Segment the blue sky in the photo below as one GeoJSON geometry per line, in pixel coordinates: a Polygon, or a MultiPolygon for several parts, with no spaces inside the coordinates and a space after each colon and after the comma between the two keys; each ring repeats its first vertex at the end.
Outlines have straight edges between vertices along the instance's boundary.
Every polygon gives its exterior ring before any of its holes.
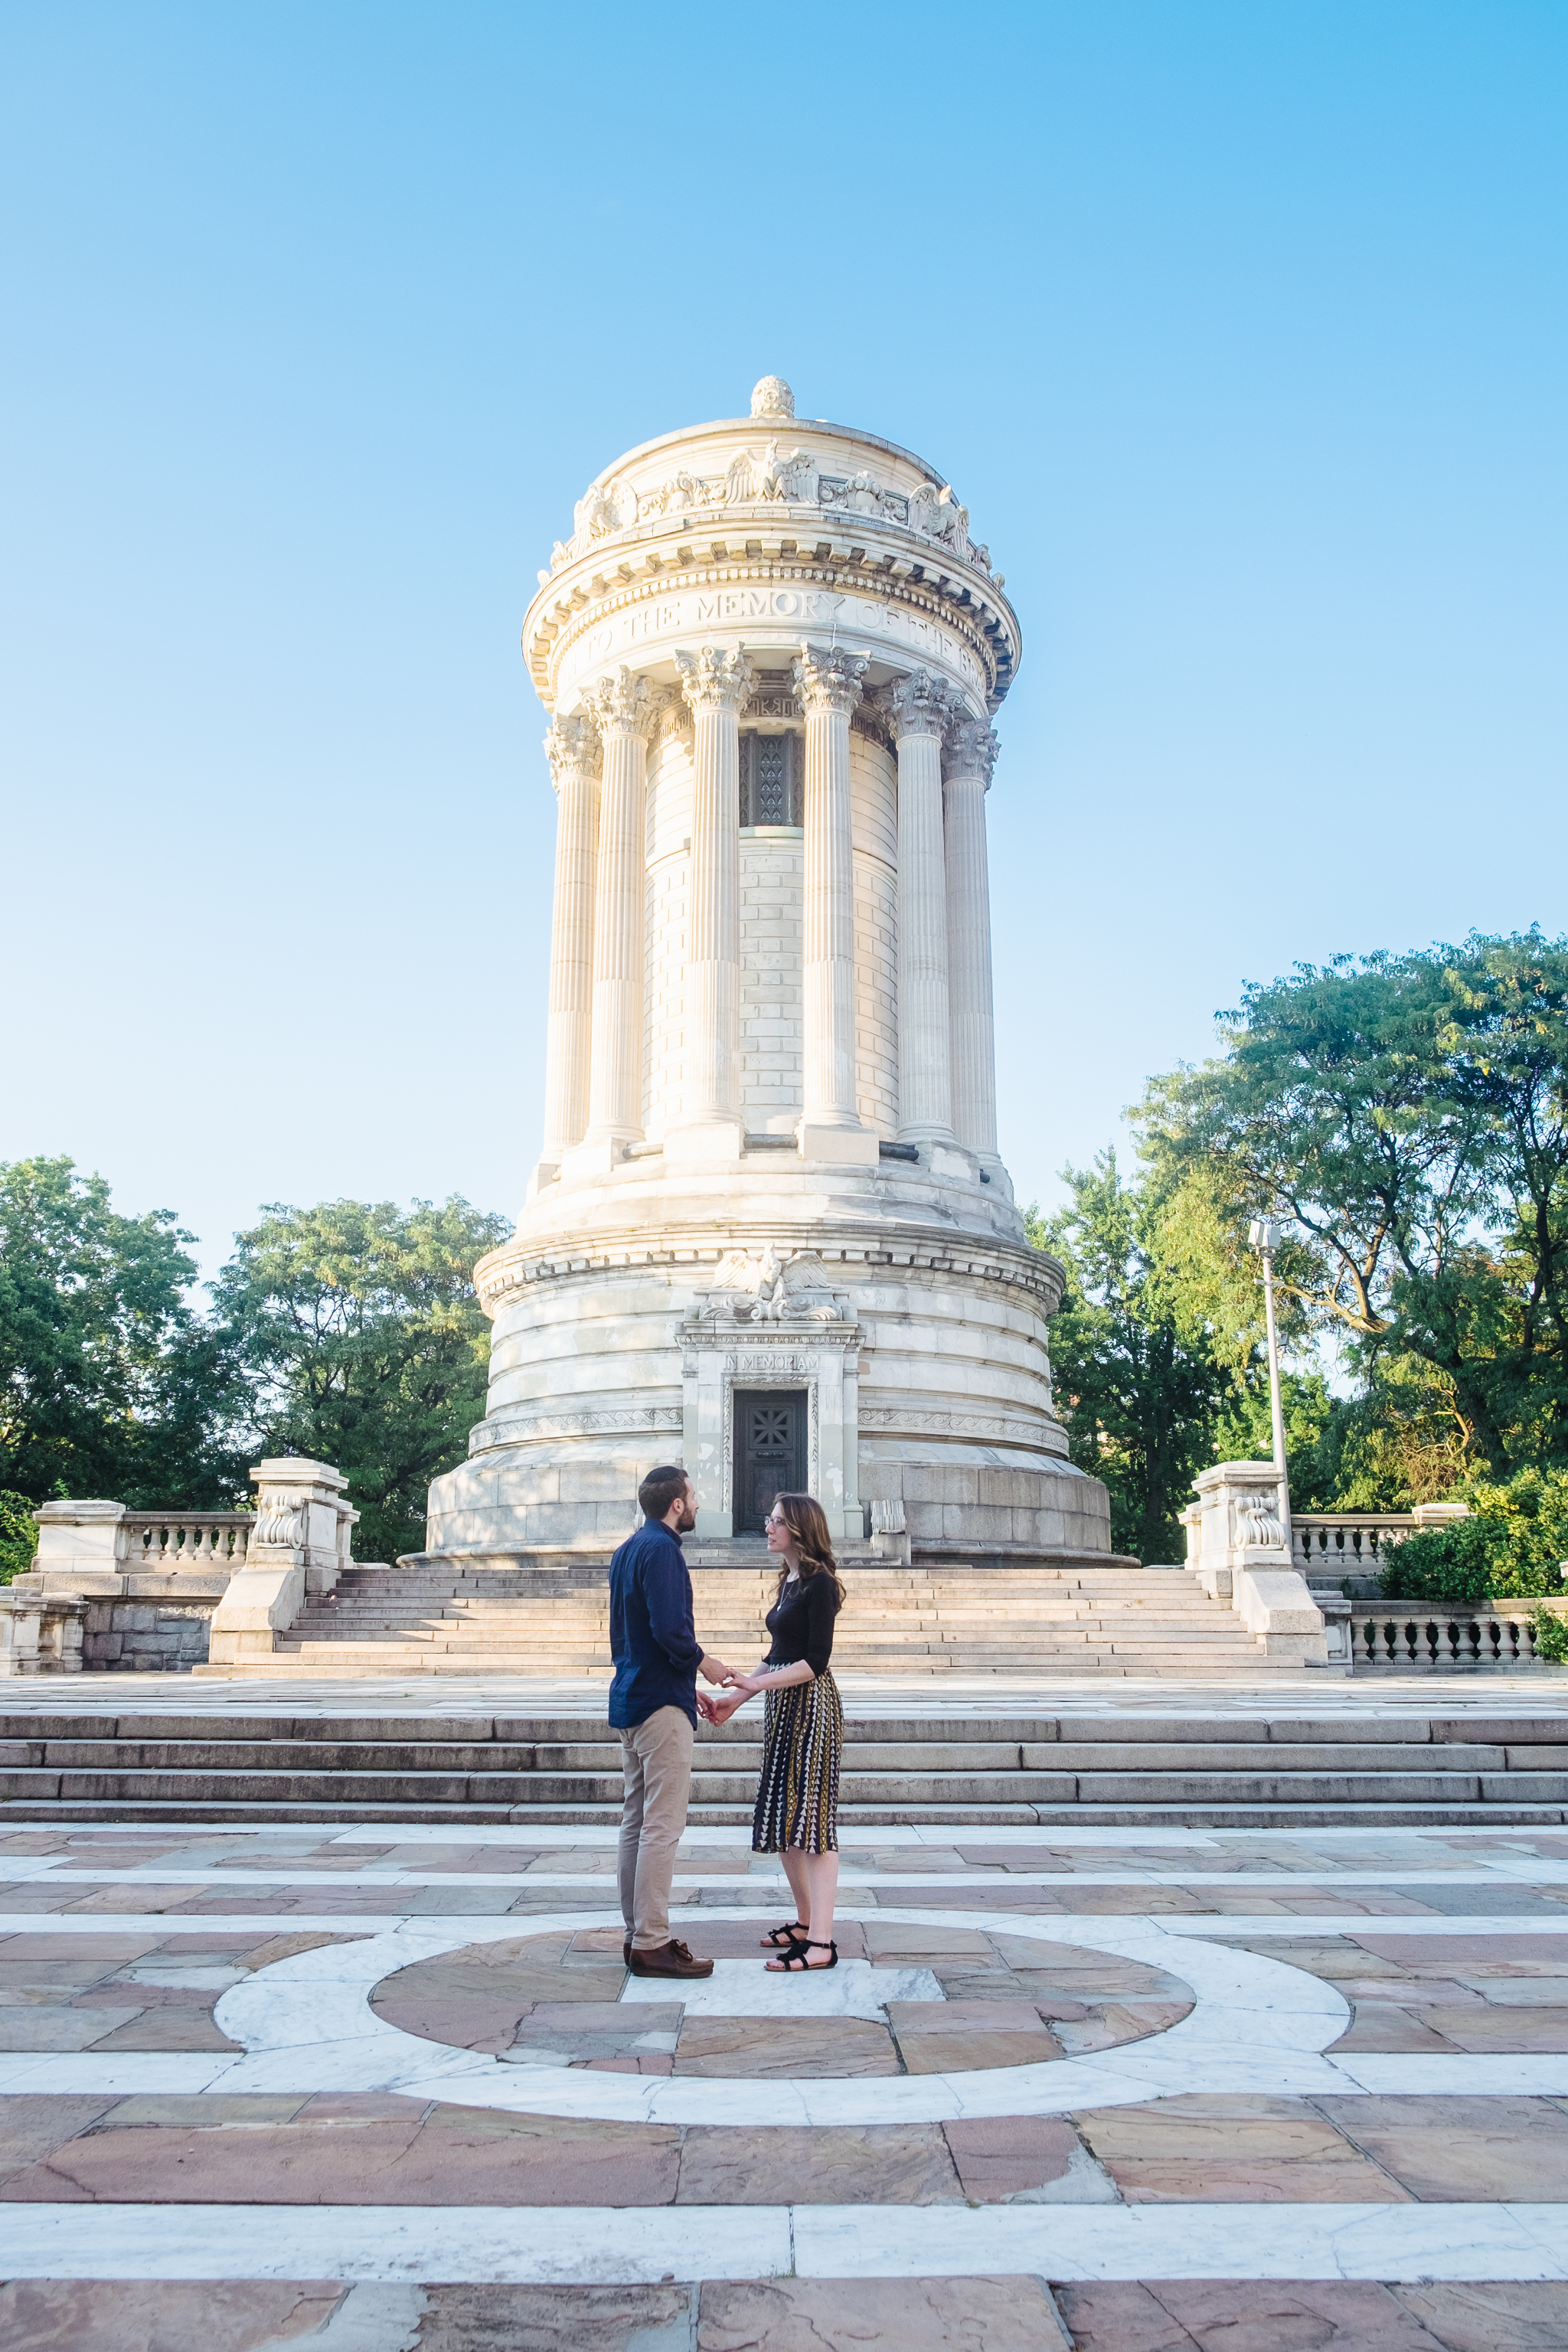
{"type": "Polygon", "coordinates": [[[1564,919],[1564,219],[1568,10],[1554,5],[856,5],[784,15],[696,5],[152,5],[0,6],[0,234],[9,357],[0,374],[0,804],[6,867],[0,1158],[63,1151],[109,1178],[123,1208],[176,1208],[214,1266],[260,1202],[447,1194],[514,1213],[537,1145],[553,807],[517,631],[537,572],[590,478],[622,449],[685,423],[740,413],[762,373],[786,374],[801,408],[909,444],[951,475],[1006,579],[1026,636],[991,801],[1003,1146],[1025,1197],[1110,1139],[1149,1074],[1210,1050],[1215,1010],[1298,960],[1564,919]]]}

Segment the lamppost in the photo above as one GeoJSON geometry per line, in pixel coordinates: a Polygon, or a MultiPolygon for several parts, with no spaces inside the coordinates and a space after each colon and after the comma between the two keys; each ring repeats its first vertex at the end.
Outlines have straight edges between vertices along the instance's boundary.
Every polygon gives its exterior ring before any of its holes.
{"type": "Polygon", "coordinates": [[[1289,1500],[1279,1365],[1279,1357],[1273,1289],[1273,1255],[1279,1243],[1280,1226],[1273,1222],[1254,1220],[1249,1226],[1248,1244],[1262,1255],[1271,1405],[1273,1459],[1278,1475],[1279,1505],[1282,1540],[1288,1551],[1291,1549],[1289,1500]]]}

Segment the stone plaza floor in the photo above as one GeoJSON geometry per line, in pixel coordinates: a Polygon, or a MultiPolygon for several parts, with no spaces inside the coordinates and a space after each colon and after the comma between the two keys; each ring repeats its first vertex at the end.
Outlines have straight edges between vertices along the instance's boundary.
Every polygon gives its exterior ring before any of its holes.
{"type": "Polygon", "coordinates": [[[684,1990],[625,1976],[608,1830],[372,1826],[17,1825],[0,1834],[0,2336],[5,2352],[730,2352],[967,2347],[967,2352],[1504,2352],[1568,2344],[1568,1828],[1247,1831],[879,1828],[846,1837],[839,1969],[805,1982],[764,1975],[758,1933],[790,1911],[780,1872],[728,1828],[689,1832],[678,1880],[681,1933],[720,1962],[712,1979],[684,1990]]]}

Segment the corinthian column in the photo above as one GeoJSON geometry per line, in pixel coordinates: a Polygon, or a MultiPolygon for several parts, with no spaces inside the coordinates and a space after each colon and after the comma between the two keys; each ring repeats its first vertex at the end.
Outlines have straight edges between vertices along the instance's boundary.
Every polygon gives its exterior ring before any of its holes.
{"type": "Polygon", "coordinates": [[[657,709],[648,682],[622,667],[615,676],[599,681],[585,698],[604,744],[600,828],[595,901],[591,1065],[588,1126],[584,1144],[569,1164],[571,1171],[596,1172],[618,1163],[625,1144],[641,1139],[646,847],[647,747],[657,709]]]}
{"type": "Polygon", "coordinates": [[[695,719],[692,822],[689,887],[688,961],[685,982],[685,1087],[681,1116],[666,1132],[667,1158],[733,1159],[741,1154],[743,1134],[740,1100],[739,714],[753,688],[754,673],[742,650],[707,646],[693,655],[677,652],[683,693],[695,719]]]}
{"type": "Polygon", "coordinates": [[[919,671],[895,684],[889,699],[898,751],[900,1138],[919,1145],[952,1146],[948,950],[941,749],[952,708],[952,689],[929,673],[919,671]]]}
{"type": "Polygon", "coordinates": [[[946,874],[952,1120],[957,1139],[989,1167],[998,1167],[995,1118],[994,1045],[985,799],[998,747],[994,732],[983,719],[964,719],[954,729],[946,784],[946,874]]]}
{"type": "Polygon", "coordinates": [[[543,1152],[535,1184],[555,1176],[567,1150],[581,1142],[588,1123],[594,979],[594,919],[600,805],[600,746],[596,730],[588,717],[578,713],[557,721],[543,740],[558,799],[547,1045],[543,1152]]]}
{"type": "Polygon", "coordinates": [[[849,720],[859,699],[867,659],[842,650],[804,646],[795,667],[795,690],[805,709],[804,947],[804,1113],[796,1135],[803,1158],[875,1164],[879,1157],[879,1139],[858,1118],[856,1076],[856,987],[849,720]]]}

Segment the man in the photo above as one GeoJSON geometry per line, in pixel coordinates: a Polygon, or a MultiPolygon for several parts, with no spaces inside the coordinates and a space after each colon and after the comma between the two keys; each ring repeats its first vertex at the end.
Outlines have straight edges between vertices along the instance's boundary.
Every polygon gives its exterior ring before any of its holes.
{"type": "Polygon", "coordinates": [[[619,1895],[626,1928],[624,1958],[633,1975],[698,1979],[712,1974],[713,1961],[693,1958],[685,1943],[670,1936],[668,1916],[674,1862],[688,1811],[696,1716],[696,1678],[699,1669],[715,1685],[732,1680],[731,1669],[703,1650],[694,1633],[692,1588],[680,1538],[696,1527],[696,1494],[683,1468],[667,1465],[651,1470],[637,1491],[646,1524],[614,1554],[610,1567],[612,1655],[616,1668],[609,1698],[609,1723],[621,1736],[626,1790],[619,1847],[619,1895]]]}

